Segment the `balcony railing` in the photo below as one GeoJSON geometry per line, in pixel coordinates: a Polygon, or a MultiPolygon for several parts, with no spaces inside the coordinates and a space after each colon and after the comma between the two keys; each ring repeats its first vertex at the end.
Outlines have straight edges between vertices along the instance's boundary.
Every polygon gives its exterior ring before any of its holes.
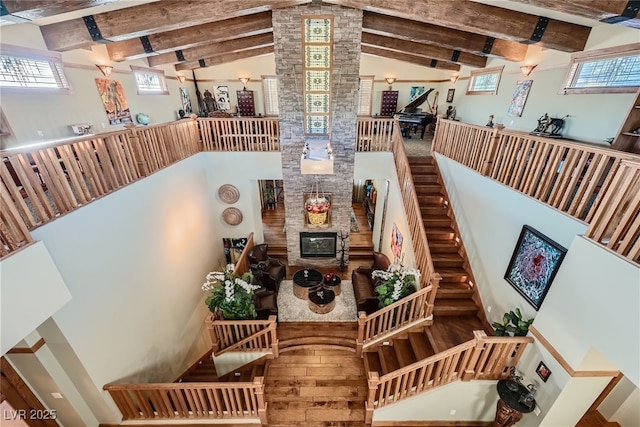
{"type": "Polygon", "coordinates": [[[591,225],[586,236],[635,262],[640,262],[640,247],[638,231],[640,222],[640,202],[637,171],[640,167],[640,156],[597,146],[534,136],[518,132],[494,129],[445,120],[439,120],[433,145],[433,150],[477,171],[482,174],[591,225]]]}

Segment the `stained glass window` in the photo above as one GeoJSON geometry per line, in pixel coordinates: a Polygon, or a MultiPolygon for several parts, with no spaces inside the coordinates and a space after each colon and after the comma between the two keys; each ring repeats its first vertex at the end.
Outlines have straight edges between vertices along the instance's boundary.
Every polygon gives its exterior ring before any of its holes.
{"type": "Polygon", "coordinates": [[[314,135],[329,134],[331,116],[331,76],[332,54],[332,19],[323,17],[303,18],[304,89],[304,109],[305,133],[314,135]]]}

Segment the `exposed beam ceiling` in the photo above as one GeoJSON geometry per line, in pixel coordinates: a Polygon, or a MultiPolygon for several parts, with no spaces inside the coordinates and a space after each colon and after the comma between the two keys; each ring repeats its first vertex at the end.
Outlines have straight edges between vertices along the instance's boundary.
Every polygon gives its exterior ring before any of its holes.
{"type": "Polygon", "coordinates": [[[204,58],[209,58],[221,55],[226,55],[235,52],[267,46],[273,46],[274,40],[273,33],[266,33],[222,42],[205,45],[183,50],[181,51],[183,59],[179,60],[175,52],[172,52],[149,57],[148,60],[150,66],[156,66],[166,64],[173,64],[181,62],[190,62],[197,61],[204,58]]]}
{"type": "MultiPolygon", "coordinates": [[[[530,42],[539,22],[538,16],[528,14],[503,8],[477,3],[467,0],[444,1],[440,0],[423,0],[419,1],[409,0],[327,0],[327,2],[398,17],[476,33],[498,38],[520,42],[530,42]]],[[[566,52],[583,51],[590,32],[590,27],[549,19],[539,44],[546,47],[566,52]]]]}
{"type": "Polygon", "coordinates": [[[456,64],[446,62],[415,55],[404,53],[363,45],[361,48],[362,53],[364,53],[387,58],[394,59],[419,65],[432,68],[456,71],[460,71],[460,66],[456,64]]]}
{"type": "Polygon", "coordinates": [[[600,21],[614,23],[635,28],[640,28],[640,9],[637,4],[633,8],[633,3],[626,0],[564,0],[560,1],[554,0],[510,0],[518,3],[527,4],[559,12],[566,13],[600,21]]]}
{"type": "Polygon", "coordinates": [[[400,39],[422,43],[430,43],[453,49],[461,50],[473,53],[495,56],[514,61],[523,61],[526,55],[527,45],[507,40],[497,39],[488,44],[488,37],[467,31],[461,31],[405,19],[393,17],[371,12],[363,12],[363,32],[388,36],[400,39]]]}
{"type": "Polygon", "coordinates": [[[388,37],[367,33],[362,33],[362,44],[373,47],[396,51],[402,53],[411,54],[436,59],[440,61],[451,62],[477,67],[486,67],[487,58],[482,56],[447,48],[414,42],[388,37]]]}
{"type": "Polygon", "coordinates": [[[267,46],[233,53],[225,54],[203,59],[199,61],[194,61],[178,64],[175,67],[177,71],[189,70],[197,68],[206,67],[232,62],[237,60],[273,53],[275,48],[272,46],[267,46]]]}
{"type": "Polygon", "coordinates": [[[201,45],[221,42],[234,39],[272,32],[272,22],[271,11],[267,11],[242,17],[233,18],[215,22],[188,27],[156,34],[152,34],[147,37],[147,50],[152,50],[152,52],[145,51],[145,46],[140,38],[136,38],[107,44],[107,49],[111,60],[118,61],[127,60],[194,47],[201,45]]]}
{"type": "Polygon", "coordinates": [[[73,11],[102,5],[119,1],[117,0],[60,0],[56,1],[52,0],[2,0],[3,6],[7,13],[22,18],[30,20],[51,16],[73,11]]]}
{"type": "Polygon", "coordinates": [[[85,48],[96,42],[119,41],[157,33],[251,14],[265,11],[280,7],[285,7],[308,2],[307,1],[275,0],[268,2],[250,0],[234,1],[221,1],[213,3],[204,2],[200,0],[165,0],[157,2],[150,3],[98,14],[92,16],[96,26],[91,36],[84,19],[80,18],[42,26],[40,28],[48,50],[63,51],[78,48],[85,48]]]}

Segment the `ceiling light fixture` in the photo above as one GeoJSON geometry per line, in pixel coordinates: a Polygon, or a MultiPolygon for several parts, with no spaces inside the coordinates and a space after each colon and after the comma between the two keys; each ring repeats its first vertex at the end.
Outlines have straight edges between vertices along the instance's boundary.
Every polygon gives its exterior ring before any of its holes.
{"type": "Polygon", "coordinates": [[[460,76],[456,74],[457,75],[452,75],[450,78],[451,83],[455,84],[458,80],[460,76]]]}
{"type": "Polygon", "coordinates": [[[538,65],[528,65],[526,66],[521,66],[520,69],[522,73],[525,77],[528,77],[531,73],[537,66],[538,65]]]}
{"type": "Polygon", "coordinates": [[[243,90],[246,91],[246,86],[250,79],[249,77],[241,77],[238,79],[242,82],[243,86],[243,90]]]}
{"type": "Polygon", "coordinates": [[[187,78],[183,75],[177,75],[177,79],[178,79],[180,83],[184,83],[186,79],[187,78]]]}
{"type": "Polygon", "coordinates": [[[386,82],[389,84],[389,90],[393,89],[392,88],[392,84],[396,81],[396,78],[394,77],[388,76],[390,77],[385,77],[386,82]]]}
{"type": "Polygon", "coordinates": [[[102,73],[105,77],[109,77],[113,69],[113,66],[107,65],[100,65],[96,64],[96,66],[102,73]]]}

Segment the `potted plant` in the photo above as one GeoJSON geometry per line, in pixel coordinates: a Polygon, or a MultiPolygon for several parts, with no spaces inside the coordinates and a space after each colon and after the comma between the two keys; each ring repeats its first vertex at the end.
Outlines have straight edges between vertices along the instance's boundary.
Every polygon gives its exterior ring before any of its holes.
{"type": "Polygon", "coordinates": [[[528,332],[529,327],[533,322],[533,318],[526,320],[525,321],[519,308],[516,309],[508,312],[503,315],[503,323],[493,322],[492,325],[495,329],[494,336],[526,336],[528,332]]]}
{"type": "Polygon", "coordinates": [[[253,299],[253,291],[260,286],[251,285],[252,274],[248,272],[241,275],[234,274],[235,264],[229,264],[221,271],[216,271],[208,273],[206,277],[206,281],[202,286],[203,291],[209,291],[212,293],[206,298],[205,303],[213,314],[222,313],[223,318],[229,320],[246,320],[255,319],[257,315],[253,299]]]}
{"type": "Polygon", "coordinates": [[[374,270],[371,275],[373,279],[378,279],[375,290],[378,296],[379,302],[379,307],[382,308],[392,304],[400,299],[405,297],[415,292],[420,274],[419,270],[406,267],[399,264],[393,264],[386,270],[374,270]]]}

